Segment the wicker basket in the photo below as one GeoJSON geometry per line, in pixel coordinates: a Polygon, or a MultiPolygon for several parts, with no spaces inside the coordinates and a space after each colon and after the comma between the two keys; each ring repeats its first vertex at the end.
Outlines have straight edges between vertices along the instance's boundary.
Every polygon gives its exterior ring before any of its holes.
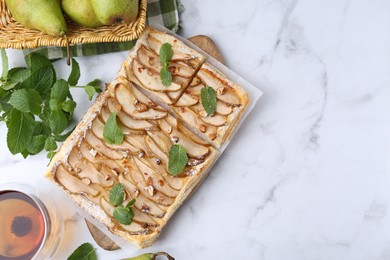
{"type": "Polygon", "coordinates": [[[68,26],[67,37],[53,37],[37,30],[30,29],[26,28],[12,18],[12,16],[6,7],[5,0],[0,0],[0,48],[11,48],[15,49],[34,48],[42,46],[56,46],[65,47],[71,45],[86,43],[109,42],[116,42],[129,41],[137,38],[142,32],[145,27],[146,21],[147,0],[140,0],[139,14],[137,19],[133,22],[129,24],[117,24],[109,26],[104,26],[96,28],[87,28],[79,25],[66,18],[66,21],[68,26]]]}

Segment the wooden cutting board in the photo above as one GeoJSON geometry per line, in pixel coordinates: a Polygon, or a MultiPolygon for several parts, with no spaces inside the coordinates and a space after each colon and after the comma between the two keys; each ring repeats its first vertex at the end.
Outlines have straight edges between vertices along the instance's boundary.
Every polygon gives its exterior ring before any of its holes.
{"type": "MultiPolygon", "coordinates": [[[[213,40],[206,36],[202,35],[197,35],[187,39],[199,47],[207,53],[219,61],[219,62],[224,63],[224,60],[213,40]]],[[[88,228],[92,236],[98,245],[102,248],[109,251],[116,250],[120,247],[108,237],[101,231],[97,227],[87,220],[85,220],[88,228]]]]}

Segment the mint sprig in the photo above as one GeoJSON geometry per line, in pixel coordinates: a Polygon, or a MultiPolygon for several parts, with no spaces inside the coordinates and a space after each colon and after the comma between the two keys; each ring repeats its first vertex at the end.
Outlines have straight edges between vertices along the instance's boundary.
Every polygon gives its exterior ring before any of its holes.
{"type": "Polygon", "coordinates": [[[91,243],[84,243],[78,247],[67,259],[68,260],[97,260],[96,250],[91,243]]]}
{"type": "Polygon", "coordinates": [[[201,89],[201,102],[204,109],[208,115],[211,115],[215,113],[217,105],[216,93],[214,89],[212,87],[206,86],[201,89]]]}
{"type": "Polygon", "coordinates": [[[2,71],[0,82],[0,121],[5,121],[8,129],[7,136],[7,144],[9,149],[12,154],[21,154],[25,157],[37,154],[44,149],[48,152],[48,157],[51,158],[54,154],[58,146],[56,142],[62,142],[70,135],[73,129],[66,131],[71,123],[76,104],[69,89],[76,87],[85,89],[90,99],[92,99],[93,95],[101,90],[98,81],[93,82],[94,91],[87,91],[87,86],[77,86],[80,76],[80,69],[76,60],[72,59],[72,68],[68,80],[58,79],[53,65],[49,59],[42,55],[36,53],[26,56],[26,67],[8,68],[8,59],[5,50],[1,48],[2,71]]]}
{"type": "Polygon", "coordinates": [[[119,144],[123,143],[124,135],[122,131],[119,127],[117,123],[116,114],[116,112],[113,112],[108,119],[104,126],[103,131],[103,136],[106,143],[111,144],[119,144]]]}
{"type": "Polygon", "coordinates": [[[125,191],[121,183],[116,183],[113,187],[110,192],[109,199],[111,204],[116,207],[113,213],[114,218],[120,223],[126,225],[132,224],[132,220],[134,216],[134,213],[131,207],[135,204],[136,200],[134,199],[127,203],[125,207],[121,206],[123,202],[125,193],[125,191]]]}
{"type": "Polygon", "coordinates": [[[162,84],[166,87],[168,87],[172,82],[172,75],[169,69],[171,59],[173,54],[172,51],[172,45],[168,43],[164,43],[160,48],[159,54],[162,67],[160,70],[160,77],[162,84]]]}

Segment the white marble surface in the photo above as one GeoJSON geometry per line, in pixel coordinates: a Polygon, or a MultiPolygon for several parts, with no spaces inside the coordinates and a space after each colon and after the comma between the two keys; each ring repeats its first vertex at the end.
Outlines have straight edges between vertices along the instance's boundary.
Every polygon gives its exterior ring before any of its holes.
{"type": "MultiPolygon", "coordinates": [[[[149,251],[166,250],[179,259],[368,259],[390,259],[390,65],[390,2],[385,0],[358,1],[342,0],[317,1],[309,0],[246,0],[236,1],[182,0],[185,10],[182,16],[183,29],[180,33],[187,37],[199,34],[210,35],[220,48],[229,67],[266,93],[217,164],[204,184],[172,219],[159,240],[149,251]]],[[[9,181],[21,181],[35,184],[45,170],[47,160],[43,154],[25,160],[8,152],[5,141],[5,126],[0,124],[0,184],[9,181]]],[[[111,81],[126,52],[78,59],[82,69],[82,83],[97,77],[107,81],[111,81]]],[[[56,259],[64,259],[76,247],[84,241],[93,242],[81,218],[73,213],[67,202],[59,202],[66,217],[66,234],[56,259]]],[[[97,249],[99,259],[115,259],[127,256],[123,251],[109,252],[97,249]]],[[[82,93],[74,93],[79,103],[76,115],[78,120],[89,105],[82,93]]],[[[20,53],[10,52],[12,65],[19,65],[23,63],[20,53]]],[[[68,70],[61,61],[56,63],[65,76],[68,70]]]]}

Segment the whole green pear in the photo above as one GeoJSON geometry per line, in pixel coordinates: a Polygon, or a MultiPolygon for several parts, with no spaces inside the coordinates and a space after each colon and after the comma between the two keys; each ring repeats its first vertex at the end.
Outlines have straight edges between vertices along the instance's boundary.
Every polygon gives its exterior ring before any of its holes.
{"type": "Polygon", "coordinates": [[[60,5],[59,0],[6,0],[7,7],[16,21],[20,23],[24,26],[31,29],[36,29],[53,36],[61,36],[65,34],[67,30],[67,28],[63,14],[60,5]]]}
{"type": "Polygon", "coordinates": [[[106,25],[110,25],[116,23],[123,22],[129,24],[137,18],[139,5],[139,0],[91,0],[92,5],[95,12],[100,22],[106,25]]]}
{"type": "Polygon", "coordinates": [[[95,28],[103,25],[98,19],[95,13],[91,3],[91,0],[62,0],[61,3],[63,10],[68,17],[72,20],[77,23],[86,27],[95,28]]]}

